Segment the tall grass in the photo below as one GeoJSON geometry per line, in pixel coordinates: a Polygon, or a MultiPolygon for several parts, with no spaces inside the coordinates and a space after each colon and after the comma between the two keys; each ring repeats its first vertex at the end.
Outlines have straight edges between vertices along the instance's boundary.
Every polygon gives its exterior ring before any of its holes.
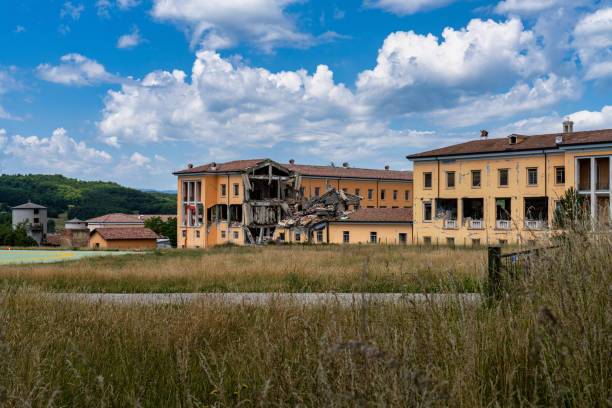
{"type": "Polygon", "coordinates": [[[609,238],[592,239],[577,235],[565,241],[562,248],[545,253],[526,276],[506,282],[504,295],[491,303],[447,301],[346,308],[337,306],[299,307],[273,302],[265,307],[197,303],[179,306],[150,306],[70,303],[37,296],[37,291],[23,289],[5,293],[0,325],[4,332],[0,376],[0,405],[12,406],[319,406],[342,407],[365,406],[450,406],[459,407],[520,406],[606,407],[612,400],[612,243],[609,238]]]}
{"type": "Polygon", "coordinates": [[[293,292],[351,292],[363,290],[374,292],[410,292],[459,290],[464,291],[476,291],[484,276],[484,249],[425,248],[402,246],[370,245],[352,246],[304,246],[249,248],[221,248],[210,250],[157,251],[146,254],[93,258],[50,264],[6,265],[0,268],[0,288],[25,286],[54,291],[106,292],[241,292],[245,291],[264,292],[274,291],[293,292]],[[361,288],[361,270],[365,259],[369,260],[368,287],[361,288]]]}

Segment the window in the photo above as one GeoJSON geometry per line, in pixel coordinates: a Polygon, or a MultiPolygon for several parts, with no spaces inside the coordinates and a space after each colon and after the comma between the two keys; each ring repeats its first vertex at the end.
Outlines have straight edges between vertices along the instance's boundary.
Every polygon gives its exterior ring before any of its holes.
{"type": "Polygon", "coordinates": [[[367,206],[367,208],[375,208],[375,206],[367,206]]]}
{"type": "Polygon", "coordinates": [[[480,188],[481,186],[481,171],[479,170],[473,170],[472,173],[472,188],[480,188]]]}
{"type": "Polygon", "coordinates": [[[342,190],[345,194],[346,193],[348,192],[347,188],[343,188],[342,190]]]}
{"type": "Polygon", "coordinates": [[[200,231],[198,230],[196,230],[196,238],[200,238],[200,231]]]}
{"type": "Polygon", "coordinates": [[[358,188],[355,189],[355,194],[356,196],[360,196],[360,189],[358,188]]]}
{"type": "Polygon", "coordinates": [[[472,245],[475,246],[480,246],[480,242],[481,242],[479,238],[475,239],[472,239],[472,245]]]}
{"type": "Polygon", "coordinates": [[[393,200],[397,200],[398,198],[398,190],[393,190],[393,200]]]}
{"type": "Polygon", "coordinates": [[[427,189],[431,189],[432,187],[432,174],[431,172],[428,172],[424,173],[424,188],[427,189]]]}
{"type": "Polygon", "coordinates": [[[373,231],[374,232],[370,232],[370,243],[377,243],[377,232],[373,231]]]}
{"type": "Polygon", "coordinates": [[[452,237],[447,237],[446,240],[447,245],[452,246],[454,246],[455,242],[454,238],[452,237]]]}
{"type": "Polygon", "coordinates": [[[537,185],[537,168],[528,168],[527,171],[527,181],[528,185],[537,185]]]}
{"type": "Polygon", "coordinates": [[[38,218],[34,218],[33,223],[36,224],[40,223],[40,219],[38,218]]]}
{"type": "Polygon", "coordinates": [[[499,180],[499,186],[504,187],[504,186],[508,186],[508,169],[500,169],[498,170],[499,180]]]}
{"type": "Polygon", "coordinates": [[[562,202],[559,200],[555,200],[554,205],[555,203],[555,211],[561,211],[562,209],[562,202]]]}
{"type": "Polygon", "coordinates": [[[423,243],[426,245],[431,245],[432,241],[430,236],[424,236],[423,239],[423,243]]]}
{"type": "Polygon", "coordinates": [[[562,165],[562,167],[556,167],[555,170],[555,176],[556,184],[565,184],[565,169],[562,165]]]}
{"type": "Polygon", "coordinates": [[[314,191],[314,195],[315,197],[319,197],[320,193],[320,189],[319,187],[315,187],[314,191]]]}
{"type": "Polygon", "coordinates": [[[226,196],[226,184],[221,184],[221,196],[226,196]]]}
{"type": "Polygon", "coordinates": [[[185,238],[186,236],[187,231],[186,230],[182,230],[182,237],[185,238]]]}
{"type": "Polygon", "coordinates": [[[240,192],[239,194],[239,185],[238,183],[234,183],[233,186],[233,190],[234,196],[239,196],[240,192]]]}
{"type": "Polygon", "coordinates": [[[224,239],[226,238],[226,231],[221,231],[221,238],[224,239]]]}
{"type": "Polygon", "coordinates": [[[373,189],[368,189],[368,200],[372,200],[373,198],[373,189]]]}
{"type": "Polygon", "coordinates": [[[404,200],[407,201],[409,200],[410,194],[409,190],[405,190],[404,195],[404,200]]]}
{"type": "Polygon", "coordinates": [[[98,248],[100,247],[100,243],[98,241],[96,244],[95,242],[95,247],[98,248]]]}
{"type": "Polygon", "coordinates": [[[297,242],[300,242],[301,240],[301,234],[296,232],[294,236],[294,240],[297,242]]]}
{"type": "Polygon", "coordinates": [[[406,244],[407,242],[407,233],[399,233],[398,238],[399,243],[402,244],[406,244]]]}
{"type": "Polygon", "coordinates": [[[233,238],[237,240],[238,238],[239,240],[239,233],[238,231],[234,231],[233,234],[233,238]]]}
{"type": "Polygon", "coordinates": [[[39,213],[39,209],[34,209],[34,215],[38,215],[39,213]]]}
{"type": "Polygon", "coordinates": [[[505,239],[499,239],[498,241],[500,245],[504,245],[507,244],[507,240],[505,239]]]}
{"type": "Polygon", "coordinates": [[[281,233],[279,233],[279,238],[281,241],[285,241],[285,233],[283,232],[281,233]]]}
{"type": "Polygon", "coordinates": [[[380,192],[380,196],[381,200],[385,200],[385,191],[383,188],[380,192]]]}
{"type": "Polygon", "coordinates": [[[426,221],[432,221],[432,203],[430,202],[424,202],[423,213],[423,220],[426,221]]]}
{"type": "Polygon", "coordinates": [[[343,231],[343,243],[349,243],[350,239],[349,231],[343,231]]]}
{"type": "Polygon", "coordinates": [[[455,186],[455,173],[454,171],[450,171],[446,173],[447,177],[447,188],[454,188],[455,186]]]}
{"type": "Polygon", "coordinates": [[[323,243],[323,231],[319,231],[321,230],[317,231],[317,242],[321,243],[322,241],[323,243]]]}

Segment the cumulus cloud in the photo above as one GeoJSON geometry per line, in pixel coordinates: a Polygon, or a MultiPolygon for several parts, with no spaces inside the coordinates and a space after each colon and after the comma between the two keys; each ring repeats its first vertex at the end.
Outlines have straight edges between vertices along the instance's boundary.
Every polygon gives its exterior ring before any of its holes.
{"type": "Polygon", "coordinates": [[[75,6],[70,2],[65,2],[61,10],[60,11],[60,17],[63,18],[67,16],[72,18],[73,20],[77,20],[79,19],[81,14],[84,10],[84,6],[81,4],[75,6]]]}
{"type": "Polygon", "coordinates": [[[413,14],[417,13],[417,12],[429,10],[445,6],[455,1],[456,0],[364,0],[364,7],[375,8],[379,8],[384,10],[401,16],[413,14]]]}
{"type": "Polygon", "coordinates": [[[541,111],[562,100],[567,100],[580,97],[580,83],[574,78],[560,78],[552,74],[547,77],[536,79],[532,87],[525,83],[516,84],[508,92],[500,94],[463,97],[458,102],[454,108],[438,110],[430,113],[440,123],[450,127],[463,127],[473,125],[495,119],[506,119],[527,112],[541,111]]]}
{"type": "Polygon", "coordinates": [[[104,151],[89,147],[82,141],[78,141],[68,136],[65,128],[56,128],[50,138],[40,138],[36,136],[24,137],[20,135],[11,136],[11,141],[4,150],[4,154],[18,159],[28,164],[29,168],[39,171],[56,171],[68,173],[74,173],[79,171],[86,172],[97,166],[108,164],[112,159],[110,155],[104,151]]]}
{"type": "Polygon", "coordinates": [[[248,1],[236,0],[211,0],[207,1],[191,0],[154,0],[154,5],[151,12],[154,17],[163,21],[170,21],[185,29],[191,38],[191,47],[198,45],[204,48],[213,50],[231,47],[242,41],[249,42],[268,52],[278,46],[297,47],[305,47],[311,45],[317,41],[311,34],[299,32],[290,16],[284,12],[285,7],[300,0],[252,0],[248,1]]]}
{"type": "Polygon", "coordinates": [[[394,32],[386,38],[378,54],[376,67],[360,73],[356,86],[384,111],[392,111],[396,114],[453,106],[464,92],[484,92],[511,86],[518,79],[522,79],[546,72],[547,62],[531,31],[525,30],[519,19],[511,19],[505,22],[485,21],[475,18],[463,29],[446,28],[442,34],[442,41],[432,34],[422,35],[411,32],[394,32]]]}
{"type": "Polygon", "coordinates": [[[84,86],[89,86],[100,83],[118,81],[117,77],[109,73],[105,70],[104,66],[96,61],[76,53],[61,56],[61,64],[53,66],[47,63],[40,64],[37,68],[37,72],[39,77],[47,81],[65,85],[84,86]]]}
{"type": "Polygon", "coordinates": [[[555,112],[551,114],[542,116],[528,118],[513,122],[496,129],[492,133],[499,135],[506,135],[512,133],[532,134],[553,133],[557,133],[562,131],[562,122],[567,118],[571,119],[574,123],[574,131],[580,131],[587,130],[608,129],[612,128],[612,106],[606,105],[599,111],[592,111],[584,110],[575,112],[562,116],[555,112]]]}
{"type": "Polygon", "coordinates": [[[126,10],[135,7],[140,4],[140,0],[117,0],[117,4],[120,10],[126,10]]]}
{"type": "Polygon", "coordinates": [[[1,128],[0,129],[0,148],[2,148],[6,142],[7,139],[6,134],[7,133],[5,129],[1,128]]]}
{"type": "Polygon", "coordinates": [[[141,36],[137,27],[133,27],[132,32],[129,34],[122,35],[118,40],[117,45],[118,48],[123,49],[133,48],[142,42],[143,40],[141,36]]]}
{"type": "Polygon", "coordinates": [[[586,71],[584,78],[588,80],[612,77],[612,7],[600,9],[583,17],[577,24],[574,30],[574,40],[573,45],[577,50],[581,62],[586,71]]]}

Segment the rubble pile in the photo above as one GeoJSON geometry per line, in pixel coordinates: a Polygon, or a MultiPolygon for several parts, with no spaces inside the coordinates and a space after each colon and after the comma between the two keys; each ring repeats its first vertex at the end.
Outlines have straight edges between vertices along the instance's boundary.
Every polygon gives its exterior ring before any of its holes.
{"type": "Polygon", "coordinates": [[[318,197],[312,199],[305,204],[302,211],[297,212],[285,218],[279,222],[278,226],[282,228],[292,228],[296,227],[300,228],[313,229],[319,225],[337,219],[341,219],[351,214],[355,210],[349,210],[349,206],[354,206],[355,209],[359,207],[361,197],[332,188],[324,194],[318,197]]]}

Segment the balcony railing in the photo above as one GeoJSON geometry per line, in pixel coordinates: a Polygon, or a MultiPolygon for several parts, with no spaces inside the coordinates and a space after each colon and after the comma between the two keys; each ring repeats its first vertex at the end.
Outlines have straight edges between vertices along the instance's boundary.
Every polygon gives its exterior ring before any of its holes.
{"type": "Polygon", "coordinates": [[[444,228],[447,229],[457,229],[458,227],[457,220],[455,219],[445,219],[444,222],[444,228]]]}
{"type": "Polygon", "coordinates": [[[484,227],[484,223],[482,219],[471,219],[469,222],[469,228],[472,229],[483,229],[484,227]]]}
{"type": "Polygon", "coordinates": [[[526,228],[526,229],[533,230],[541,230],[545,229],[547,224],[545,221],[537,220],[526,220],[525,224],[526,228]]]}
{"type": "Polygon", "coordinates": [[[496,225],[497,229],[504,230],[510,230],[511,228],[511,221],[509,220],[496,220],[496,225]]]}

